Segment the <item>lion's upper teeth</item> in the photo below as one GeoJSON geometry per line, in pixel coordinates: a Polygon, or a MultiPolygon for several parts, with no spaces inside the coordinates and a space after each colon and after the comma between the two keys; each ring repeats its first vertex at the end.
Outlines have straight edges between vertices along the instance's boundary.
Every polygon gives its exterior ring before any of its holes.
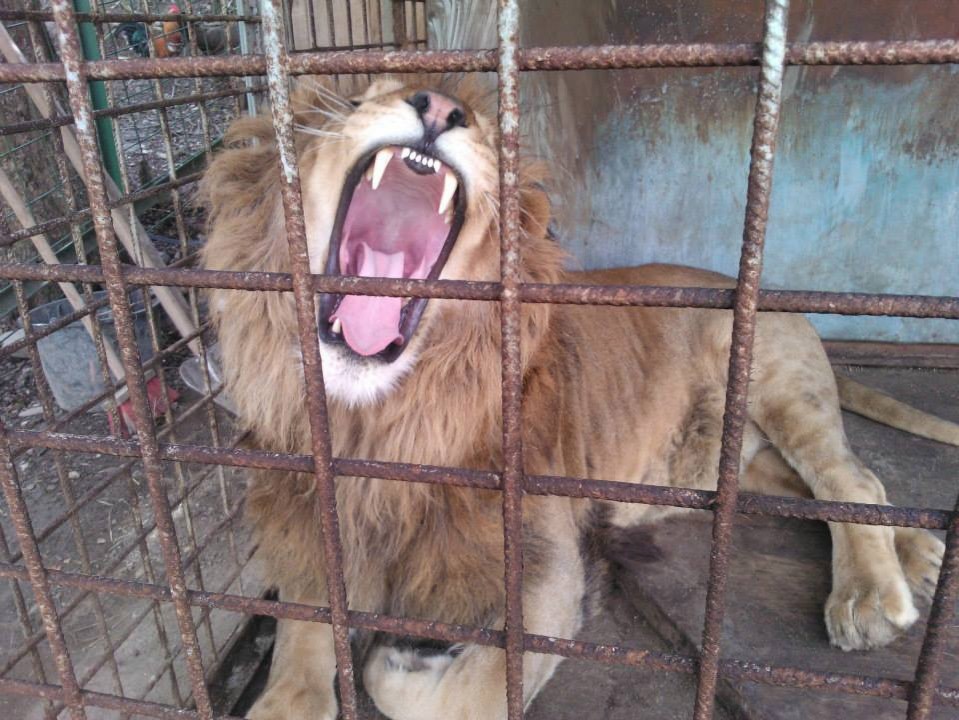
{"type": "Polygon", "coordinates": [[[377,189],[381,182],[386,169],[393,156],[393,152],[385,147],[376,153],[373,169],[373,173],[371,181],[373,190],[377,189]]]}
{"type": "Polygon", "coordinates": [[[448,208],[458,186],[458,181],[452,172],[446,172],[444,179],[444,186],[438,210],[438,214],[443,215],[448,208]]]}
{"type": "Polygon", "coordinates": [[[404,159],[408,158],[411,154],[411,149],[407,147],[403,147],[401,150],[401,158],[404,159]]]}
{"type": "Polygon", "coordinates": [[[337,318],[333,321],[331,329],[333,334],[341,334],[342,323],[340,319],[341,318],[337,318]]]}

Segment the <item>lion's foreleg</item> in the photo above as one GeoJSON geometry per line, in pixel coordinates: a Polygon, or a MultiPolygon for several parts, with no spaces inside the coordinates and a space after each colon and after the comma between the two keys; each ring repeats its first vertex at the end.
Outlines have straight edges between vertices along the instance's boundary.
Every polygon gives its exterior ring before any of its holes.
{"type": "MultiPolygon", "coordinates": [[[[844,432],[832,369],[811,327],[792,320],[786,328],[761,328],[757,340],[758,368],[752,393],[751,416],[817,499],[885,505],[888,501],[882,483],[853,453],[844,432]]],[[[885,646],[913,624],[919,615],[912,595],[926,593],[937,575],[943,544],[926,531],[898,531],[891,527],[835,522],[829,523],[833,544],[833,587],[824,611],[830,641],[847,651],[885,646]]],[[[776,320],[781,327],[788,321],[776,320]]]]}
{"type": "MultiPolygon", "coordinates": [[[[267,688],[247,715],[252,720],[335,720],[338,712],[333,686],[336,668],[331,625],[323,623],[305,622],[280,619],[278,623],[277,635],[267,688]]],[[[283,600],[320,605],[327,604],[323,598],[297,596],[283,600]]]]}
{"type": "MultiPolygon", "coordinates": [[[[381,712],[394,720],[503,720],[507,717],[505,655],[502,649],[470,645],[458,652],[422,657],[413,652],[395,647],[380,647],[372,652],[364,671],[365,687],[381,712]]],[[[573,638],[583,623],[584,566],[579,551],[575,529],[559,511],[554,514],[557,499],[539,502],[537,510],[542,517],[551,516],[549,537],[545,538],[549,552],[545,554],[535,572],[536,582],[523,590],[524,623],[526,632],[556,637],[573,638]]],[[[528,706],[555,671],[563,658],[553,655],[525,653],[523,665],[524,699],[528,706]]]]}

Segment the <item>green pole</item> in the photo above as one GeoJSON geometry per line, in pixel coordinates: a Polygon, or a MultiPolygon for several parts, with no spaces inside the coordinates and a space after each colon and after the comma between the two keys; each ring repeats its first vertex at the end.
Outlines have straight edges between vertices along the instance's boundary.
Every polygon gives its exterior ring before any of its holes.
{"type": "MultiPolygon", "coordinates": [[[[103,117],[96,120],[96,124],[99,144],[104,165],[107,172],[119,187],[123,187],[118,150],[110,118],[103,117]]],[[[82,21],[79,25],[80,38],[83,54],[86,60],[100,60],[101,56],[98,44],[96,31],[92,23],[82,21]]],[[[104,81],[98,80],[89,81],[89,86],[93,106],[95,110],[106,109],[108,105],[106,89],[104,81]]],[[[74,0],[75,11],[83,13],[91,13],[91,0],[74,0]]]]}

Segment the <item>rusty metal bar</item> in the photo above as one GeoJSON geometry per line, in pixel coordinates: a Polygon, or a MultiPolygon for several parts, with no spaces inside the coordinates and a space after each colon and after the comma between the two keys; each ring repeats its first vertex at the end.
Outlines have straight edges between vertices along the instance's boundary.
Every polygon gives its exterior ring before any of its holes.
{"type": "MultiPolygon", "coordinates": [[[[102,492],[114,482],[127,470],[132,466],[132,462],[125,464],[78,498],[76,504],[68,507],[65,511],[49,522],[42,530],[37,533],[38,542],[43,542],[57,529],[65,522],[91,502],[102,492]]],[[[183,411],[178,416],[178,420],[183,421],[205,404],[213,401],[215,394],[212,396],[203,397],[191,406],[183,411]]],[[[169,428],[163,427],[157,435],[164,435],[169,432],[169,428]]],[[[139,450],[135,456],[137,460],[140,456],[139,450]]],[[[22,447],[17,454],[23,451],[22,447]]]]}
{"type": "MultiPolygon", "coordinates": [[[[737,511],[743,514],[875,525],[890,525],[940,530],[951,528],[952,512],[948,510],[763,495],[742,493],[737,500],[737,511]]],[[[550,495],[710,510],[715,506],[716,491],[584,478],[526,475],[524,489],[527,494],[550,495]]],[[[340,458],[333,458],[333,473],[339,477],[362,477],[430,484],[452,485],[487,490],[502,490],[501,473],[460,468],[340,458]]],[[[159,453],[162,460],[305,473],[316,472],[312,456],[257,450],[215,447],[190,444],[159,444],[159,453]]],[[[141,454],[136,441],[33,430],[9,430],[8,434],[10,445],[17,453],[29,448],[44,448],[136,458],[141,454]]]]}
{"type": "MultiPolygon", "coordinates": [[[[34,627],[20,581],[10,579],[10,585],[14,601],[14,607],[21,633],[25,639],[30,638],[34,633],[34,627]]],[[[29,648],[30,666],[35,680],[46,682],[46,673],[41,656],[36,647],[29,648]]],[[[0,561],[11,563],[10,548],[1,525],[0,527],[0,561]]],[[[44,720],[52,720],[54,716],[52,703],[48,701],[44,703],[44,720]]],[[[44,638],[44,634],[41,630],[40,638],[44,638]]]]}
{"type": "MultiPolygon", "coordinates": [[[[217,99],[236,96],[252,92],[256,93],[265,91],[265,86],[255,86],[250,89],[244,88],[231,88],[197,93],[130,105],[125,105],[95,110],[93,114],[94,119],[127,115],[200,102],[206,100],[217,99]]],[[[0,127],[0,136],[9,135],[32,131],[51,129],[72,124],[74,120],[72,115],[66,114],[48,118],[25,121],[0,127]]]]}
{"type": "MultiPolygon", "coordinates": [[[[761,45],[757,43],[700,43],[608,46],[522,48],[518,50],[517,62],[519,71],[543,71],[680,67],[749,66],[760,64],[761,45]]],[[[297,53],[288,57],[289,75],[438,72],[492,72],[498,68],[497,50],[404,50],[357,53],[348,50],[297,53]]],[[[899,65],[959,63],[959,41],[951,39],[916,41],[833,42],[795,43],[789,45],[786,56],[787,65],[899,65]]],[[[88,78],[110,80],[132,78],[266,75],[267,59],[261,55],[89,61],[83,64],[88,78]]],[[[0,82],[35,82],[65,80],[61,64],[0,64],[0,82]]]]}
{"type": "Polygon", "coordinates": [[[710,720],[713,715],[732,536],[738,498],[741,451],[747,412],[747,399],[758,305],[760,280],[772,182],[772,173],[781,106],[789,0],[766,0],[762,62],[758,87],[748,184],[744,231],[734,309],[716,503],[713,525],[704,623],[694,715],[694,720],[710,720]]]}
{"type": "MultiPolygon", "coordinates": [[[[252,23],[260,23],[260,17],[255,15],[215,14],[194,14],[188,13],[170,14],[93,12],[76,12],[75,16],[78,22],[87,22],[97,24],[129,22],[142,22],[149,23],[166,21],[201,22],[219,22],[242,21],[252,23]]],[[[0,9],[0,21],[20,20],[45,22],[54,20],[54,12],[47,10],[11,9],[0,9]]]]}
{"type": "MultiPolygon", "coordinates": [[[[80,697],[85,706],[102,708],[136,716],[154,717],[163,720],[205,720],[205,717],[196,711],[174,708],[170,706],[148,701],[130,699],[93,691],[84,690],[80,692],[80,697]]],[[[50,700],[63,701],[66,695],[65,689],[60,686],[12,679],[0,679],[0,692],[44,698],[50,700]]],[[[234,716],[217,715],[211,720],[245,720],[234,716]]]]}
{"type": "Polygon", "coordinates": [[[0,349],[0,359],[9,356],[22,349],[35,344],[39,340],[50,335],[68,325],[80,320],[108,304],[109,299],[105,297],[86,305],[80,310],[74,311],[51,322],[41,330],[32,330],[29,335],[0,349]]]}
{"type": "MultiPolygon", "coordinates": [[[[85,414],[105,401],[108,403],[108,413],[115,412],[115,394],[128,386],[126,378],[115,381],[109,378],[104,378],[104,390],[77,407],[56,418],[47,428],[50,431],[58,431],[77,418],[85,414]]],[[[165,357],[179,351],[193,340],[202,336],[210,327],[209,321],[196,332],[180,339],[159,351],[141,366],[143,372],[159,365],[165,357]]],[[[35,339],[28,335],[26,345],[35,346],[35,339]]],[[[179,420],[187,417],[189,412],[185,411],[179,415],[179,420]]],[[[211,395],[211,399],[222,391],[221,387],[211,395]]],[[[169,432],[169,426],[159,432],[164,433],[169,432]]],[[[102,334],[97,336],[98,342],[102,342],[102,334]]],[[[18,456],[20,452],[15,452],[14,457],[18,456]]]]}
{"type": "Polygon", "coordinates": [[[261,0],[261,7],[271,109],[280,165],[281,193],[291,264],[293,289],[307,400],[312,449],[315,460],[315,509],[321,525],[341,707],[344,720],[357,720],[357,710],[352,658],[350,649],[346,594],[339,523],[337,515],[330,432],[316,318],[316,308],[302,205],[301,188],[294,139],[294,120],[289,94],[289,67],[292,61],[283,44],[280,0],[261,0]]]}
{"type": "Polygon", "coordinates": [[[946,547],[918,661],[916,675],[909,701],[907,720],[926,720],[930,718],[944,661],[943,657],[956,613],[956,605],[959,598],[959,499],[957,501],[946,536],[946,547]]]}
{"type": "Polygon", "coordinates": [[[63,690],[63,700],[68,706],[72,720],[85,720],[86,716],[74,667],[67,648],[55,602],[51,590],[48,572],[44,566],[10,453],[4,425],[0,422],[0,486],[11,514],[11,519],[26,567],[25,575],[19,578],[30,582],[63,690]]]}
{"type": "Polygon", "coordinates": [[[498,31],[499,217],[500,260],[502,287],[500,303],[501,336],[503,493],[506,683],[507,712],[509,720],[522,720],[524,708],[523,669],[523,524],[522,503],[524,480],[522,421],[523,372],[521,350],[520,258],[519,254],[520,222],[518,181],[519,165],[519,72],[518,68],[519,8],[516,0],[499,0],[497,21],[498,31]]]}
{"type": "Polygon", "coordinates": [[[108,202],[93,123],[91,103],[86,84],[85,68],[81,66],[77,26],[72,5],[68,0],[53,0],[52,5],[63,66],[78,139],[80,145],[88,197],[92,210],[103,273],[114,317],[116,332],[125,369],[135,425],[141,443],[142,461],[151,500],[182,642],[187,649],[187,664],[200,717],[209,718],[212,714],[194,622],[186,598],[186,586],[176,533],[163,481],[162,467],[157,454],[157,440],[140,361],[128,292],[120,269],[119,252],[109,213],[108,202]]]}
{"type": "MultiPolygon", "coordinates": [[[[45,423],[49,426],[55,421],[55,407],[53,395],[44,373],[39,351],[35,343],[29,346],[29,355],[45,423]]],[[[116,646],[110,634],[105,611],[100,597],[95,597],[92,602],[98,630],[110,656],[110,668],[115,692],[121,696],[125,694],[115,653],[116,646]]],[[[54,464],[63,500],[68,507],[76,504],[76,494],[61,452],[55,451],[53,455],[54,464]]],[[[92,574],[92,565],[86,540],[78,518],[73,515],[69,523],[83,573],[92,574]]],[[[28,307],[22,284],[18,282],[15,289],[19,309],[26,334],[31,334],[32,329],[28,307]]],[[[88,681],[82,677],[79,682],[81,688],[88,681]]]]}
{"type": "MultiPolygon", "coordinates": [[[[788,290],[759,290],[758,309],[763,312],[809,313],[959,319],[959,297],[788,290]]],[[[566,283],[548,284],[519,283],[517,289],[520,302],[620,306],[685,307],[716,309],[732,309],[735,297],[734,289],[635,285],[625,286],[566,283]]],[[[500,301],[504,285],[496,282],[449,280],[425,280],[315,275],[309,279],[314,292],[324,293],[439,298],[479,301],[500,301]]],[[[151,268],[123,265],[121,271],[126,284],[290,292],[294,283],[292,274],[243,271],[218,271],[189,268],[151,268]]],[[[60,265],[54,266],[32,263],[0,263],[0,277],[23,280],[103,282],[103,274],[99,266],[60,265]]]]}
{"type": "MultiPolygon", "coordinates": [[[[202,178],[202,173],[195,173],[174,180],[150,186],[124,195],[115,199],[108,201],[107,207],[111,209],[129,207],[135,202],[162,194],[198,181],[202,178]]],[[[43,232],[69,225],[90,218],[93,213],[92,208],[86,208],[12,233],[0,242],[0,247],[10,245],[21,239],[35,236],[43,232]]],[[[157,268],[162,271],[168,268],[157,268]]]]}

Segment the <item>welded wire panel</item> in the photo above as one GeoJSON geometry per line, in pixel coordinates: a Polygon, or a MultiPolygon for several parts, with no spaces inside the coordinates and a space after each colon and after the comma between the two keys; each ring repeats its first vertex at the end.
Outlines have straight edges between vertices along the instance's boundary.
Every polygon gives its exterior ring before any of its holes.
{"type": "Polygon", "coordinates": [[[711,717],[718,679],[908,700],[911,720],[927,719],[935,704],[959,709],[959,688],[940,687],[943,651],[959,588],[959,511],[754,496],[737,492],[740,455],[755,313],[766,310],[959,319],[959,298],[762,290],[758,289],[785,65],[959,63],[959,41],[787,43],[785,0],[768,0],[762,43],[519,48],[517,38],[522,9],[516,0],[499,2],[497,48],[466,51],[416,52],[425,37],[426,13],[420,2],[395,2],[388,14],[381,3],[319,1],[285,7],[271,0],[258,7],[229,6],[215,17],[187,4],[175,18],[165,7],[143,3],[134,9],[105,1],[80,16],[63,0],[47,10],[1,12],[5,25],[54,21],[61,56],[0,65],[0,80],[15,83],[7,92],[22,93],[25,81],[53,81],[45,91],[62,105],[46,116],[18,117],[0,131],[12,154],[41,142],[57,144],[61,127],[76,134],[84,180],[60,158],[47,173],[55,184],[37,191],[34,207],[62,198],[30,227],[5,216],[0,246],[29,241],[40,232],[63,234],[77,253],[75,263],[42,266],[17,258],[0,266],[27,326],[25,336],[0,352],[26,351],[42,387],[44,373],[38,345],[84,319],[94,325],[101,390],[72,411],[59,412],[49,388],[40,387],[41,428],[0,426],[0,481],[10,518],[9,533],[0,524],[0,578],[7,580],[24,642],[0,665],[0,692],[43,699],[40,711],[51,717],[61,709],[78,719],[105,710],[156,717],[197,717],[215,716],[207,681],[225,646],[215,613],[259,614],[332,625],[343,716],[357,718],[349,628],[487,645],[505,650],[507,703],[510,720],[523,717],[523,655],[534,652],[699,676],[695,718],[711,717]],[[519,279],[519,73],[585,68],[759,66],[759,82],[739,279],[736,289],[524,284],[519,279]],[[347,74],[413,71],[493,71],[498,72],[501,275],[499,282],[420,281],[310,275],[289,95],[291,77],[310,73],[347,74]],[[733,309],[734,323],[719,484],[716,492],[568,477],[524,476],[519,316],[523,302],[733,309]],[[947,530],[947,551],[914,681],[807,669],[723,656],[721,631],[733,525],[737,513],[947,530]],[[495,472],[333,458],[315,319],[316,292],[449,298],[501,304],[504,467],[495,472]],[[522,498],[528,493],[713,510],[715,523],[702,652],[694,655],[671,654],[527,634],[523,621],[522,498]],[[501,491],[504,514],[506,621],[501,631],[348,610],[333,482],[340,475],[501,491]],[[213,406],[221,390],[211,375],[210,339],[197,289],[207,287],[294,293],[313,441],[310,456],[239,449],[213,406]],[[290,273],[215,272],[193,269],[188,195],[220,137],[220,107],[231,116],[251,108],[255,92],[268,96],[280,159],[284,215],[292,260],[290,273]],[[328,573],[328,608],[266,600],[240,581],[252,552],[237,524],[241,508],[229,468],[278,469],[315,475],[328,573]],[[161,196],[170,198],[166,221],[178,254],[175,268],[136,267],[120,253],[115,230],[118,216],[136,220],[131,204],[161,196]],[[101,557],[79,518],[127,483],[136,521],[110,558],[101,557]],[[161,397],[171,388],[163,363],[187,351],[197,354],[205,392],[199,401],[155,412],[147,374],[157,374],[161,397]],[[27,283],[68,282],[80,284],[86,304],[39,328],[31,326],[27,283]],[[43,518],[28,500],[32,452],[49,452],[65,506],[43,518]],[[146,627],[155,632],[163,663],[146,684],[133,688],[124,672],[124,652],[146,627]],[[164,343],[162,320],[146,290],[180,288],[196,329],[164,343]],[[102,405],[119,423],[120,392],[127,401],[135,435],[75,432],[75,421],[102,405]],[[110,472],[78,492],[69,465],[76,454],[106,456],[117,463],[110,472]],[[97,121],[120,139],[116,169],[123,189],[117,198],[107,193],[97,121]],[[160,24],[164,41],[185,34],[190,54],[167,56],[151,38],[143,45],[123,23],[160,24]],[[71,622],[87,608],[98,652],[81,654],[70,641],[71,622]],[[70,536],[78,564],[53,566],[43,548],[62,533],[70,536]],[[205,55],[200,46],[203,22],[224,23],[224,52],[205,55]],[[109,309],[124,378],[110,369],[100,312],[109,309]],[[218,545],[231,562],[215,579],[202,557],[218,545]],[[102,60],[83,59],[77,20],[93,39],[102,60]],[[108,107],[94,108],[87,82],[105,80],[108,107]],[[109,611],[119,601],[139,604],[125,623],[114,623],[109,611]],[[204,526],[204,488],[214,486],[217,512],[204,526]],[[239,53],[229,34],[242,24],[249,33],[239,53]],[[97,256],[81,243],[92,227],[97,256]],[[185,430],[191,420],[204,428],[200,440],[185,430]],[[136,302],[143,306],[142,337],[137,332],[136,302]],[[106,286],[106,297],[94,297],[93,285],[106,286]],[[181,142],[187,124],[196,132],[181,142]]]}

